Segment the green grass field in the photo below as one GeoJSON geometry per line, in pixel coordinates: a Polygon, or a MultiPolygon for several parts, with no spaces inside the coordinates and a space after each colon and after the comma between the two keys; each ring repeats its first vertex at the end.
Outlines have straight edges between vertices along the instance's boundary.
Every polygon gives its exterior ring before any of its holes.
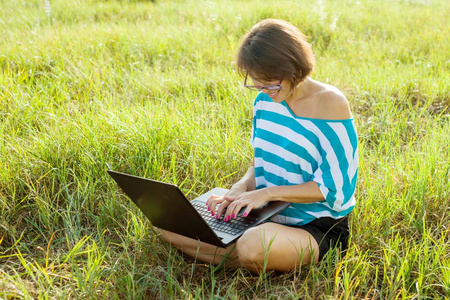
{"type": "Polygon", "coordinates": [[[348,299],[427,299],[450,298],[450,63],[449,27],[450,2],[445,0],[233,1],[105,1],[85,0],[25,1],[0,1],[0,299],[63,299],[67,298],[106,299],[348,299]],[[273,272],[255,274],[243,269],[231,270],[199,263],[184,257],[153,234],[150,224],[107,175],[107,162],[116,170],[178,184],[191,199],[215,186],[228,187],[244,174],[252,158],[249,142],[253,101],[256,94],[244,89],[232,61],[241,37],[256,22],[269,17],[286,19],[300,28],[310,39],[318,60],[312,77],[339,87],[349,99],[358,127],[360,146],[360,164],[356,206],[350,220],[352,239],[346,257],[332,252],[318,265],[308,266],[287,274],[273,272]]]}

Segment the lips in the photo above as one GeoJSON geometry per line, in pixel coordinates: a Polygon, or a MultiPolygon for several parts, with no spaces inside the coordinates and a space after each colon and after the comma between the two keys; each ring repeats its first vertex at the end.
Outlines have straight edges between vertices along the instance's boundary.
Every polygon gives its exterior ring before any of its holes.
{"type": "Polygon", "coordinates": [[[279,91],[276,92],[268,93],[268,96],[273,99],[274,98],[279,94],[279,91]]]}

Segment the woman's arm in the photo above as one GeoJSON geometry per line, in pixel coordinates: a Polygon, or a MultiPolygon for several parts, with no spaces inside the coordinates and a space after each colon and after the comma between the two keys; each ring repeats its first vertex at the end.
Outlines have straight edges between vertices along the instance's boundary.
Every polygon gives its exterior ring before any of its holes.
{"type": "MultiPolygon", "coordinates": [[[[284,201],[294,203],[311,203],[325,200],[317,183],[312,181],[311,181],[297,185],[287,186],[274,186],[248,192],[242,193],[237,196],[224,196],[224,199],[230,203],[224,216],[224,220],[226,221],[237,216],[240,210],[244,207],[246,207],[244,214],[244,216],[248,215],[252,209],[258,208],[270,201],[284,201]]],[[[222,211],[218,212],[219,218],[222,211]]]]}
{"type": "Polygon", "coordinates": [[[218,219],[222,213],[225,209],[233,200],[229,199],[234,199],[241,194],[250,191],[254,191],[256,188],[255,174],[254,165],[254,161],[243,177],[239,181],[232,185],[231,189],[223,196],[212,195],[207,201],[206,204],[208,208],[212,215],[218,219]],[[219,205],[219,207],[216,214],[216,206],[219,205]]]}
{"type": "Polygon", "coordinates": [[[271,201],[278,200],[285,201],[293,203],[311,203],[325,200],[321,192],[317,183],[313,181],[310,181],[305,183],[297,185],[287,186],[278,186],[268,187],[260,190],[267,194],[264,198],[266,199],[266,202],[271,201]]]}
{"type": "MultiPolygon", "coordinates": [[[[256,188],[255,173],[255,169],[253,163],[242,178],[242,179],[237,182],[231,187],[230,192],[236,191],[240,193],[255,190],[256,188]]],[[[227,195],[230,194],[229,192],[227,195]]]]}

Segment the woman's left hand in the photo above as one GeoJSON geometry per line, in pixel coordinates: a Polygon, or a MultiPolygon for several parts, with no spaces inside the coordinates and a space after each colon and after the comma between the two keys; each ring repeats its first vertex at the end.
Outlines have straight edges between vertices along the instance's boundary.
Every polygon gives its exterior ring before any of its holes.
{"type": "Polygon", "coordinates": [[[224,199],[231,202],[228,206],[226,212],[224,216],[224,221],[228,221],[233,218],[235,218],[243,207],[247,207],[246,208],[243,214],[244,218],[250,213],[252,209],[260,208],[269,200],[268,195],[265,188],[258,190],[250,191],[242,193],[237,196],[224,196],[224,199]]]}

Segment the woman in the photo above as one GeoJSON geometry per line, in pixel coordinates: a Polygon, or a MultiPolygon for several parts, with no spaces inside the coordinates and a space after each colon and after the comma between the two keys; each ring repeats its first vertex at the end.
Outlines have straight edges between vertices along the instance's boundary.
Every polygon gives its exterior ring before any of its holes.
{"type": "Polygon", "coordinates": [[[224,249],[162,230],[163,238],[186,253],[202,261],[219,264],[225,256],[233,264],[257,272],[263,270],[290,271],[301,265],[319,261],[332,246],[346,250],[349,231],[347,217],[355,205],[355,191],[358,166],[357,138],[355,125],[346,97],[336,88],[309,78],[315,62],[310,46],[301,32],[291,24],[281,20],[267,19],[258,23],[244,37],[237,54],[237,65],[241,74],[245,75],[244,86],[260,92],[255,101],[251,142],[254,149],[254,161],[242,179],[234,184],[226,196],[213,196],[208,199],[207,205],[212,214],[226,222],[237,216],[243,207],[245,217],[252,209],[260,207],[269,201],[279,200],[289,202],[290,206],[268,222],[248,230],[240,237],[234,246],[224,249]]]}

